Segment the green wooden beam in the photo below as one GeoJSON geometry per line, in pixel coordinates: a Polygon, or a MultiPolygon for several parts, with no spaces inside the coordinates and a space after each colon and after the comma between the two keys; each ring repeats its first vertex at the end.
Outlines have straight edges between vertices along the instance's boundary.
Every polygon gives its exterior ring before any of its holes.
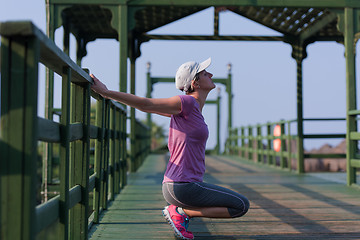
{"type": "Polygon", "coordinates": [[[356,0],[300,0],[195,0],[172,0],[170,4],[168,0],[130,0],[128,3],[129,6],[138,5],[136,6],[157,5],[161,5],[184,6],[227,6],[252,6],[275,7],[331,7],[360,7],[360,2],[356,0]]]}
{"type": "Polygon", "coordinates": [[[89,159],[90,141],[89,136],[90,114],[90,85],[88,84],[84,86],[74,85],[72,87],[72,93],[75,95],[71,97],[73,106],[71,114],[74,122],[80,122],[83,130],[83,138],[72,143],[71,154],[72,158],[71,160],[72,164],[70,178],[71,176],[71,187],[76,186],[81,186],[81,202],[72,209],[72,213],[71,226],[73,230],[72,235],[74,239],[87,239],[88,223],[88,217],[89,195],[88,189],[89,183],[89,159]]]}
{"type": "Polygon", "coordinates": [[[203,41],[207,40],[228,41],[284,41],[284,37],[282,36],[245,36],[213,35],[160,35],[153,35],[145,34],[142,36],[146,39],[163,40],[199,40],[203,41]]]}
{"type": "Polygon", "coordinates": [[[70,94],[71,70],[69,67],[63,69],[62,82],[62,113],[61,117],[60,122],[63,126],[61,137],[60,152],[60,200],[59,204],[60,230],[60,239],[68,240],[69,232],[69,163],[70,155],[69,151],[70,147],[70,94]]]}
{"type": "Polygon", "coordinates": [[[9,21],[7,22],[0,22],[0,33],[2,36],[15,37],[13,36],[32,37],[36,37],[40,42],[40,61],[46,66],[50,68],[60,75],[64,74],[63,73],[63,68],[68,66],[72,69],[71,73],[72,75],[70,80],[74,83],[81,83],[92,82],[91,78],[86,72],[73,62],[69,56],[64,53],[61,49],[57,47],[51,39],[50,39],[39,29],[30,21],[23,21],[17,22],[9,21]]]}
{"type": "Polygon", "coordinates": [[[2,70],[1,81],[1,95],[0,154],[0,238],[5,240],[9,239],[35,239],[36,215],[35,217],[36,181],[37,149],[37,110],[38,68],[40,42],[35,38],[30,36],[22,38],[14,37],[9,38],[2,36],[1,41],[1,57],[3,61],[1,66],[2,70]]]}
{"type": "MultiPolygon", "coordinates": [[[[130,123],[131,121],[130,130],[130,144],[131,142],[130,154],[131,160],[134,161],[136,157],[136,113],[135,108],[130,108],[130,123]]],[[[130,61],[130,93],[135,95],[135,79],[136,81],[135,74],[135,64],[136,60],[135,58],[131,58],[130,61]]],[[[134,169],[133,167],[132,171],[136,171],[137,170],[136,168],[134,169]]]]}
{"type": "Polygon", "coordinates": [[[299,37],[300,41],[302,42],[314,35],[321,30],[327,25],[332,22],[337,18],[337,15],[335,13],[331,13],[318,21],[308,29],[301,33],[299,37]]]}
{"type": "Polygon", "coordinates": [[[119,18],[118,29],[120,48],[120,79],[120,88],[119,90],[123,92],[127,92],[127,69],[128,47],[128,7],[125,5],[120,5],[118,10],[119,18]]]}
{"type": "MultiPolygon", "coordinates": [[[[356,13],[353,8],[346,8],[344,14],[344,33],[345,47],[346,69],[346,112],[357,109],[356,98],[356,77],[355,54],[355,45],[354,43],[356,26],[359,21],[355,19],[356,13]]],[[[347,114],[347,136],[346,141],[347,151],[347,183],[349,186],[356,182],[356,170],[354,166],[352,166],[352,160],[357,152],[358,148],[357,145],[357,141],[350,139],[351,132],[357,132],[357,123],[356,116],[347,114]]]]}
{"type": "Polygon", "coordinates": [[[360,1],[356,0],[288,0],[194,0],[171,0],[173,1],[165,0],[50,0],[50,4],[56,4],[60,5],[65,4],[90,4],[113,5],[126,4],[130,6],[250,6],[273,7],[305,7],[307,8],[312,7],[331,8],[335,8],[352,7],[356,8],[360,7],[360,1]]]}
{"type": "Polygon", "coordinates": [[[49,0],[50,4],[58,5],[69,4],[83,4],[87,5],[92,4],[98,4],[103,5],[101,4],[114,5],[125,4],[130,1],[128,0],[90,0],[49,0]]]}
{"type": "Polygon", "coordinates": [[[94,169],[96,173],[95,188],[93,194],[94,198],[93,196],[94,224],[99,222],[101,203],[102,195],[102,168],[103,168],[102,164],[103,160],[104,140],[105,114],[105,101],[103,98],[96,102],[96,111],[95,124],[99,129],[99,135],[96,140],[95,143],[94,169]]]}

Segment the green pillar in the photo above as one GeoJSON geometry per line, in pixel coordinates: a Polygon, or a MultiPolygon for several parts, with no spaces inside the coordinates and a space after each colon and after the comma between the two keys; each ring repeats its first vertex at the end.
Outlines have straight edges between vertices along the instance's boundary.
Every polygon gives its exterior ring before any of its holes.
{"type": "Polygon", "coordinates": [[[357,141],[351,139],[351,133],[357,131],[357,123],[356,119],[357,115],[350,115],[348,111],[356,110],[356,79],[355,72],[356,74],[355,59],[355,44],[354,40],[355,30],[355,20],[356,12],[351,8],[345,8],[345,14],[344,21],[345,25],[344,34],[345,46],[346,68],[346,104],[347,132],[346,136],[347,150],[347,184],[350,185],[356,182],[356,168],[351,165],[351,160],[354,159],[357,151],[357,141]]]}
{"type": "Polygon", "coordinates": [[[122,92],[127,92],[127,69],[128,47],[128,9],[127,5],[119,5],[118,14],[119,14],[118,25],[118,36],[120,44],[120,62],[119,60],[120,68],[120,83],[119,90],[122,92]]]}
{"type": "MultiPolygon", "coordinates": [[[[131,108],[130,111],[131,130],[130,134],[131,148],[131,170],[132,172],[136,171],[136,170],[138,166],[137,158],[136,135],[136,129],[135,108],[131,108]]],[[[130,92],[131,94],[135,94],[135,59],[133,58],[131,59],[130,76],[130,92]]]]}
{"type": "Polygon", "coordinates": [[[220,154],[220,98],[221,100],[220,93],[220,87],[218,90],[217,104],[216,102],[217,106],[217,141],[216,150],[216,154],[220,154]]]}
{"type": "MultiPolygon", "coordinates": [[[[231,67],[232,66],[229,62],[228,67],[228,76],[226,86],[226,90],[228,94],[228,130],[232,129],[232,97],[233,99],[232,90],[232,83],[231,85],[232,80],[231,67]]],[[[230,137],[230,132],[229,135],[230,137]]]]}
{"type": "Polygon", "coordinates": [[[94,220],[94,224],[99,222],[101,203],[102,195],[102,181],[103,177],[102,170],[103,166],[102,166],[104,154],[103,155],[104,145],[104,140],[103,136],[105,135],[104,131],[105,123],[105,99],[100,99],[96,104],[96,110],[95,125],[100,129],[101,138],[95,139],[95,148],[94,165],[94,169],[97,174],[96,175],[95,188],[93,192],[93,198],[94,220]]]}
{"type": "MultiPolygon", "coordinates": [[[[152,88],[152,84],[150,72],[151,67],[151,63],[149,61],[147,64],[147,92],[146,96],[147,98],[151,98],[152,88]]],[[[150,150],[151,152],[151,147],[152,129],[152,124],[151,113],[147,113],[147,124],[149,128],[149,142],[150,150]]]]}
{"type": "Polygon", "coordinates": [[[61,106],[62,114],[60,119],[60,123],[64,126],[63,130],[63,134],[61,138],[60,151],[60,180],[59,217],[60,225],[59,229],[60,234],[59,238],[64,240],[68,239],[69,235],[69,173],[70,151],[69,153],[70,145],[70,95],[71,73],[71,69],[67,67],[64,67],[62,79],[62,101],[61,106]]]}
{"type": "Polygon", "coordinates": [[[257,135],[256,140],[256,154],[257,162],[259,162],[259,163],[263,161],[262,148],[262,139],[261,141],[262,133],[262,128],[260,124],[257,124],[256,127],[257,132],[256,137],[257,135]]]}
{"type": "MultiPolygon", "coordinates": [[[[36,219],[36,214],[35,210],[36,202],[36,168],[38,155],[37,150],[38,129],[37,116],[38,67],[38,63],[40,60],[40,44],[38,40],[32,37],[26,38],[20,38],[1,36],[1,97],[0,152],[0,238],[5,240],[22,239],[35,239],[36,219]]],[[[3,24],[0,29],[5,29],[7,25],[3,24]]]]}
{"type": "MultiPolygon", "coordinates": [[[[43,173],[42,188],[44,193],[43,200],[45,203],[48,199],[48,183],[52,183],[52,173],[53,151],[53,143],[44,142],[43,169],[43,173]]],[[[46,68],[45,93],[45,118],[53,121],[54,94],[54,72],[48,68],[46,68]]],[[[47,34],[50,39],[54,41],[55,30],[53,17],[52,16],[53,14],[48,13],[50,17],[49,22],[47,22],[47,34]]],[[[46,11],[49,11],[48,7],[46,11]]]]}
{"type": "Polygon", "coordinates": [[[302,42],[296,42],[292,45],[293,49],[292,56],[296,61],[297,67],[297,173],[305,173],[304,164],[304,152],[303,143],[304,139],[303,128],[303,90],[302,83],[303,85],[302,71],[302,67],[303,59],[306,58],[306,45],[302,42]]]}
{"type": "Polygon", "coordinates": [[[297,169],[298,173],[303,173],[304,171],[304,155],[303,140],[304,142],[303,133],[303,100],[302,95],[303,91],[302,86],[302,60],[296,60],[297,66],[297,135],[298,133],[297,140],[297,169]]]}

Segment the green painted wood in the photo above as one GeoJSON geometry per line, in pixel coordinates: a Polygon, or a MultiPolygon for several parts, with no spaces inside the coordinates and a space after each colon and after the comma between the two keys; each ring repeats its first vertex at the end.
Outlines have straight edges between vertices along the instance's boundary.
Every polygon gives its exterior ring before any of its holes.
{"type": "Polygon", "coordinates": [[[316,138],[314,139],[329,138],[344,138],[347,136],[344,134],[304,134],[303,137],[308,139],[312,139],[316,138]]]}
{"type": "Polygon", "coordinates": [[[102,195],[101,197],[102,192],[101,187],[103,186],[102,183],[102,177],[103,179],[102,172],[103,153],[104,147],[103,149],[104,139],[104,133],[105,113],[104,115],[105,107],[105,101],[106,100],[102,99],[97,102],[96,107],[96,116],[95,123],[96,125],[99,129],[99,135],[95,142],[95,152],[94,169],[96,173],[96,177],[93,202],[94,210],[94,222],[98,224],[99,218],[100,210],[102,195]]]}
{"type": "MultiPolygon", "coordinates": [[[[23,125],[23,131],[24,139],[22,143],[23,145],[23,154],[25,155],[23,158],[24,163],[22,167],[23,174],[24,176],[22,184],[23,192],[24,196],[19,196],[22,200],[23,205],[21,210],[23,214],[22,232],[23,238],[33,239],[35,230],[36,222],[32,220],[36,219],[35,213],[36,185],[37,160],[38,156],[37,147],[38,130],[37,125],[37,93],[38,85],[37,81],[38,77],[38,64],[40,57],[40,41],[37,39],[33,39],[26,41],[27,50],[25,59],[26,69],[24,83],[24,117],[21,121],[23,125]]],[[[19,93],[14,89],[13,94],[19,93]]],[[[21,122],[18,118],[17,122],[21,122]]]]}
{"type": "Polygon", "coordinates": [[[115,184],[114,189],[114,193],[116,194],[120,193],[120,188],[121,180],[120,182],[121,174],[121,159],[120,155],[121,147],[121,135],[120,131],[121,127],[121,123],[120,114],[121,114],[119,110],[117,110],[116,109],[114,118],[115,126],[115,130],[117,133],[117,134],[114,145],[115,151],[115,171],[114,182],[115,184]]]}
{"type": "Polygon", "coordinates": [[[257,162],[263,162],[263,157],[261,149],[262,149],[262,140],[261,138],[262,134],[261,127],[258,125],[256,125],[257,137],[256,143],[256,147],[255,151],[257,158],[257,162]]]}
{"type": "MultiPolygon", "coordinates": [[[[109,144],[109,178],[108,182],[109,186],[109,195],[110,200],[114,200],[115,192],[114,194],[115,186],[115,181],[114,177],[115,173],[115,135],[116,134],[112,134],[109,144]]],[[[115,110],[113,106],[110,109],[110,120],[109,125],[112,132],[113,133],[115,132],[115,110]]]]}
{"type": "Polygon", "coordinates": [[[105,115],[104,120],[105,134],[104,139],[103,150],[102,169],[103,175],[101,179],[101,185],[102,183],[101,189],[102,193],[101,194],[101,206],[103,210],[106,210],[108,205],[108,196],[109,188],[108,184],[109,174],[109,154],[110,132],[110,105],[111,101],[107,99],[105,100],[104,115],[105,115]]]}
{"type": "MultiPolygon", "coordinates": [[[[136,134],[137,128],[136,130],[135,108],[130,108],[130,142],[131,146],[130,153],[130,162],[135,163],[130,166],[130,170],[132,171],[136,171],[138,164],[136,160],[136,156],[138,149],[137,150],[138,144],[136,141],[136,134]]],[[[130,93],[135,95],[135,81],[136,83],[135,74],[135,63],[136,59],[133,55],[135,54],[131,54],[130,61],[130,93]]],[[[134,47],[136,46],[129,46],[133,48],[128,51],[133,52],[135,52],[134,47]]]]}
{"type": "Polygon", "coordinates": [[[324,158],[322,159],[327,158],[346,158],[346,154],[304,154],[304,157],[307,158],[324,158]]]}
{"type": "Polygon", "coordinates": [[[28,21],[22,22],[4,22],[0,23],[0,34],[3,36],[14,36],[19,35],[24,37],[28,36],[36,37],[40,42],[40,61],[46,66],[52,69],[61,76],[62,75],[63,67],[68,66],[73,69],[72,73],[72,82],[77,82],[81,83],[92,82],[91,77],[82,69],[71,60],[62,50],[57,47],[51,39],[50,39],[36,27],[33,23],[28,21]]]}
{"type": "MultiPolygon", "coordinates": [[[[206,35],[161,35],[147,34],[143,34],[144,38],[148,39],[159,40],[177,40],[204,41],[284,41],[285,39],[284,37],[280,36],[244,36],[226,35],[222,35],[220,36],[216,35],[212,36],[206,35]]],[[[170,83],[170,79],[168,79],[169,81],[170,83]]]]}
{"type": "Polygon", "coordinates": [[[280,166],[281,168],[285,168],[289,167],[289,164],[287,163],[292,163],[288,160],[289,161],[286,161],[285,156],[286,151],[286,147],[285,138],[286,140],[285,131],[285,123],[281,123],[280,125],[281,129],[281,140],[280,157],[280,166]]]}
{"type": "Polygon", "coordinates": [[[216,154],[220,154],[220,143],[221,145],[220,140],[220,116],[221,110],[220,105],[221,107],[220,102],[221,98],[220,96],[220,92],[218,92],[218,95],[216,103],[217,109],[217,143],[215,151],[216,154]]]}
{"type": "Polygon", "coordinates": [[[69,179],[70,175],[69,171],[70,159],[70,126],[69,128],[70,120],[70,100],[71,68],[63,68],[62,85],[62,101],[61,105],[62,113],[60,120],[60,123],[64,126],[62,129],[62,136],[60,148],[60,203],[59,207],[60,229],[59,238],[65,240],[69,238],[69,190],[70,186],[69,179]]]}
{"type": "Polygon", "coordinates": [[[360,168],[360,159],[351,159],[350,162],[351,166],[354,168],[360,168]]]}
{"type": "MultiPolygon", "coordinates": [[[[354,9],[350,8],[346,8],[344,14],[344,23],[346,27],[344,32],[345,48],[346,70],[346,111],[347,113],[352,110],[356,110],[356,79],[355,74],[356,70],[355,65],[355,51],[354,46],[355,28],[354,9]]],[[[357,141],[351,139],[350,137],[351,133],[357,131],[357,125],[356,116],[347,114],[346,140],[347,150],[347,172],[348,186],[356,182],[356,170],[351,164],[351,159],[355,159],[355,154],[357,151],[357,141]]]]}
{"type": "MultiPolygon", "coordinates": [[[[239,158],[226,156],[206,156],[207,168],[204,181],[230,188],[243,194],[250,199],[250,210],[244,217],[232,219],[211,219],[199,218],[191,219],[189,228],[194,234],[196,239],[336,239],[355,239],[359,237],[360,221],[360,190],[338,183],[305,174],[299,175],[239,158]]],[[[109,206],[108,210],[102,214],[100,223],[93,226],[89,233],[89,239],[127,239],[174,239],[173,231],[163,218],[161,211],[166,204],[162,196],[161,184],[166,165],[166,159],[164,155],[150,155],[136,173],[130,173],[128,184],[109,206]]]]}
{"type": "Polygon", "coordinates": [[[71,161],[72,165],[70,169],[70,182],[71,186],[80,186],[81,188],[80,202],[75,205],[71,212],[70,224],[71,228],[70,235],[72,239],[86,239],[87,235],[88,225],[87,221],[88,217],[89,196],[88,192],[89,182],[89,137],[90,113],[90,86],[88,85],[82,86],[72,85],[72,103],[73,105],[71,114],[73,122],[79,122],[82,130],[83,130],[83,137],[79,140],[72,142],[71,155],[72,156],[71,161]]]}
{"type": "MultiPolygon", "coordinates": [[[[226,5],[233,6],[252,6],[275,7],[335,7],[333,8],[342,7],[360,7],[360,3],[355,0],[319,0],[315,1],[307,0],[259,0],[255,1],[249,0],[210,0],[197,0],[196,3],[197,6],[222,6],[226,5]]],[[[53,4],[72,4],[75,2],[78,4],[106,4],[111,5],[126,4],[126,3],[130,6],[156,6],[169,5],[169,0],[133,0],[129,2],[124,0],[60,0],[51,0],[50,3],[53,4]]],[[[173,0],[170,4],[177,6],[190,6],[194,5],[194,1],[188,0],[173,0]]]]}
{"type": "Polygon", "coordinates": [[[297,169],[298,173],[304,173],[304,149],[303,144],[304,138],[303,133],[304,135],[303,128],[303,83],[302,70],[303,60],[306,56],[304,54],[304,49],[307,46],[303,46],[303,43],[299,43],[294,46],[293,47],[293,56],[296,61],[297,67],[297,169]]]}
{"type": "MultiPolygon", "coordinates": [[[[267,138],[267,150],[266,148],[267,152],[266,156],[267,158],[267,163],[270,164],[270,162],[273,162],[271,151],[270,152],[272,145],[272,140],[269,138],[267,138]]],[[[266,127],[267,127],[267,136],[272,136],[272,124],[270,123],[268,123],[266,127]]]]}
{"type": "Polygon", "coordinates": [[[122,121],[121,122],[121,160],[122,172],[121,177],[122,175],[121,182],[121,188],[123,188],[127,183],[127,171],[128,167],[127,162],[127,153],[126,138],[127,140],[126,131],[126,125],[127,127],[126,121],[127,117],[126,114],[122,113],[121,116],[122,121]]]}
{"type": "MultiPolygon", "coordinates": [[[[105,100],[94,94],[95,98],[100,99],[101,106],[98,117],[101,128],[97,126],[90,126],[90,86],[91,78],[76,66],[72,68],[73,64],[62,51],[57,55],[59,49],[48,39],[30,22],[9,22],[0,24],[1,42],[1,70],[2,74],[1,87],[0,174],[1,193],[0,220],[0,233],[1,239],[87,239],[89,216],[89,191],[95,188],[99,195],[94,197],[97,203],[97,216],[101,208],[106,209],[108,204],[109,172],[120,171],[117,182],[114,179],[114,173],[110,173],[113,179],[112,186],[126,183],[127,177],[127,170],[125,162],[127,149],[126,144],[126,109],[116,102],[109,100],[105,100]],[[61,193],[51,200],[35,208],[37,175],[36,170],[38,140],[43,141],[60,143],[60,184],[57,190],[61,193]],[[61,69],[62,83],[62,96],[61,109],[56,110],[60,113],[60,124],[37,117],[38,63],[43,60],[46,66],[50,67],[59,59],[57,69],[61,69]],[[91,185],[89,178],[90,138],[96,138],[100,143],[95,154],[100,160],[100,169],[91,176],[91,185]],[[116,141],[115,138],[120,139],[117,144],[121,147],[117,152],[119,164],[115,164],[115,154],[109,155],[108,143],[116,141]],[[112,160],[109,167],[109,156],[112,160]],[[118,115],[115,119],[115,110],[118,115]],[[110,117],[110,107],[112,112],[110,117]]],[[[136,137],[139,144],[138,161],[140,165],[148,152],[148,129],[138,122],[139,126],[139,133],[136,137]]],[[[50,148],[46,147],[45,152],[50,148]]]]}
{"type": "Polygon", "coordinates": [[[35,233],[39,233],[44,229],[49,227],[53,224],[58,221],[59,217],[59,200],[60,196],[58,195],[58,196],[53,198],[46,202],[37,206],[36,209],[36,226],[35,233]]]}
{"type": "Polygon", "coordinates": [[[1,201],[0,212],[0,233],[1,239],[34,239],[34,235],[36,222],[32,221],[35,217],[36,168],[37,158],[37,146],[36,142],[37,138],[37,100],[36,96],[37,88],[38,67],[40,43],[37,39],[32,37],[22,38],[8,38],[3,36],[1,40],[2,44],[1,49],[2,64],[1,89],[1,102],[7,104],[2,104],[1,113],[0,146],[0,182],[1,186],[0,197],[1,201]]]}
{"type": "MultiPolygon", "coordinates": [[[[60,124],[52,121],[51,120],[38,117],[37,119],[38,121],[38,139],[45,142],[54,142],[59,143],[61,138],[60,135],[60,124]]],[[[49,149],[50,145],[45,148],[45,149],[49,149]]],[[[47,151],[45,150],[45,151],[46,153],[47,151]]]]}
{"type": "MultiPolygon", "coordinates": [[[[42,188],[44,192],[44,200],[47,201],[48,199],[48,184],[53,182],[52,181],[53,176],[52,172],[53,154],[53,146],[52,141],[44,141],[44,146],[43,169],[43,177],[42,188]]],[[[46,79],[45,80],[45,89],[48,89],[45,92],[45,118],[50,120],[48,121],[53,121],[54,109],[54,72],[46,67],[45,72],[46,79]]],[[[50,31],[50,27],[48,27],[46,33],[49,38],[54,42],[55,33],[54,31],[50,31]]],[[[46,11],[48,12],[49,10],[47,7],[46,11]]],[[[39,128],[40,131],[43,128],[39,128]]],[[[60,142],[60,135],[59,140],[60,142]]]]}
{"type": "Polygon", "coordinates": [[[120,16],[119,17],[119,22],[116,23],[118,32],[118,37],[120,45],[119,47],[120,49],[119,70],[120,68],[119,90],[123,92],[127,92],[127,69],[128,47],[128,6],[124,4],[125,5],[118,5],[117,11],[118,11],[116,15],[120,16]]]}

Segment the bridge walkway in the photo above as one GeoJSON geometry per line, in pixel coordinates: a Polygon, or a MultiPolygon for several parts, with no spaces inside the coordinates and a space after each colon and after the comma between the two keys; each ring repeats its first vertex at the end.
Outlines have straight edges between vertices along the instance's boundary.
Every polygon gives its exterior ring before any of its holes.
{"type": "MultiPolygon", "coordinates": [[[[233,219],[192,219],[189,228],[194,234],[196,239],[316,239],[360,239],[360,190],[337,182],[327,180],[306,174],[299,175],[271,167],[257,164],[236,157],[220,156],[207,156],[207,169],[205,181],[231,188],[243,194],[249,198],[251,205],[249,212],[243,218],[233,219]]],[[[165,155],[150,155],[138,171],[130,175],[128,184],[111,204],[101,217],[100,223],[93,225],[90,230],[89,239],[93,240],[102,239],[174,239],[172,230],[163,218],[161,212],[166,203],[162,197],[161,188],[162,176],[165,169],[167,159],[165,155]]]]}

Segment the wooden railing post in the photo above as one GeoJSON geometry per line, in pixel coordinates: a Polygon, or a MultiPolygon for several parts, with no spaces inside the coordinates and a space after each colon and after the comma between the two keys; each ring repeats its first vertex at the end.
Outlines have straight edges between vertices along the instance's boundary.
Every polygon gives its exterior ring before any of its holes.
{"type": "Polygon", "coordinates": [[[261,125],[259,124],[255,127],[257,128],[256,143],[256,152],[257,162],[261,162],[263,161],[262,152],[262,136],[261,125]]]}
{"type": "Polygon", "coordinates": [[[1,104],[0,153],[0,198],[1,202],[0,209],[0,238],[4,240],[31,239],[35,239],[34,235],[36,223],[35,219],[36,191],[37,139],[37,100],[39,48],[39,42],[35,37],[23,38],[8,38],[2,35],[1,42],[1,104]]]}
{"type": "Polygon", "coordinates": [[[89,135],[90,115],[90,84],[83,86],[73,84],[72,89],[74,94],[72,98],[73,102],[72,117],[73,122],[83,124],[83,138],[72,143],[73,145],[71,152],[72,159],[71,161],[72,165],[71,170],[71,188],[77,185],[81,186],[81,202],[75,205],[71,212],[72,212],[71,225],[71,239],[87,239],[88,223],[87,225],[89,202],[89,193],[88,189],[89,185],[89,163],[90,139],[89,135]]]}
{"type": "Polygon", "coordinates": [[[245,135],[245,129],[246,128],[242,127],[240,129],[241,137],[240,135],[241,139],[241,144],[240,151],[240,155],[243,159],[245,156],[245,137],[244,139],[245,135]]]}
{"type": "Polygon", "coordinates": [[[287,149],[286,147],[287,153],[287,165],[290,171],[291,171],[292,167],[292,143],[291,126],[291,121],[288,121],[287,123],[288,127],[287,128],[288,132],[287,137],[287,149]]]}
{"type": "Polygon", "coordinates": [[[238,132],[238,128],[234,128],[234,134],[233,132],[234,136],[234,152],[237,154],[235,155],[239,155],[239,149],[238,138],[239,140],[238,132]]]}
{"type": "Polygon", "coordinates": [[[101,204],[103,210],[107,209],[108,195],[108,188],[109,168],[109,153],[110,131],[110,100],[106,99],[108,100],[105,100],[105,112],[104,110],[105,118],[105,125],[104,123],[105,131],[105,136],[103,148],[103,161],[102,166],[103,176],[101,180],[102,182],[102,186],[101,188],[102,192],[101,197],[102,195],[101,204]]]}
{"type": "Polygon", "coordinates": [[[122,112],[121,115],[121,157],[122,168],[121,181],[121,188],[123,188],[127,183],[127,170],[128,172],[127,151],[126,141],[127,137],[126,128],[126,123],[127,117],[126,112],[122,112]]]}
{"type": "Polygon", "coordinates": [[[280,137],[281,141],[280,156],[280,167],[283,168],[287,167],[286,164],[284,155],[284,151],[286,146],[285,141],[285,126],[284,122],[281,122],[280,125],[281,133],[280,137]]]}
{"type": "Polygon", "coordinates": [[[271,149],[272,151],[271,145],[272,147],[272,137],[273,139],[272,131],[272,127],[271,129],[272,124],[271,123],[267,123],[267,156],[266,154],[267,158],[267,164],[271,164],[273,159],[272,158],[271,149]]]}
{"type": "Polygon", "coordinates": [[[248,129],[248,158],[249,160],[253,160],[253,133],[252,129],[253,130],[252,126],[249,126],[248,129]]]}
{"type": "Polygon", "coordinates": [[[120,111],[119,109],[115,109],[115,114],[114,118],[115,126],[114,132],[115,130],[115,140],[114,144],[115,148],[114,157],[114,169],[115,167],[114,176],[114,193],[117,194],[120,192],[120,181],[121,169],[121,165],[120,150],[121,146],[120,142],[121,136],[120,130],[121,126],[120,115],[120,111]]]}
{"type": "Polygon", "coordinates": [[[101,204],[102,194],[102,181],[103,175],[102,171],[103,155],[104,136],[105,132],[104,133],[105,116],[104,112],[105,112],[105,99],[100,99],[96,105],[96,115],[95,124],[98,128],[98,136],[95,142],[94,169],[96,173],[95,187],[94,192],[93,204],[94,208],[94,223],[99,223],[99,217],[101,204]]]}
{"type": "Polygon", "coordinates": [[[114,175],[115,177],[115,106],[111,106],[110,109],[110,124],[109,122],[111,137],[110,135],[109,150],[109,178],[108,182],[109,186],[109,190],[110,200],[114,200],[115,196],[114,194],[115,186],[114,175]]]}
{"type": "Polygon", "coordinates": [[[62,112],[60,122],[62,124],[61,133],[60,158],[60,203],[59,207],[60,227],[60,239],[68,240],[69,234],[69,167],[70,151],[69,153],[70,145],[70,98],[71,70],[68,66],[63,69],[62,84],[62,102],[61,106],[62,112]]]}

